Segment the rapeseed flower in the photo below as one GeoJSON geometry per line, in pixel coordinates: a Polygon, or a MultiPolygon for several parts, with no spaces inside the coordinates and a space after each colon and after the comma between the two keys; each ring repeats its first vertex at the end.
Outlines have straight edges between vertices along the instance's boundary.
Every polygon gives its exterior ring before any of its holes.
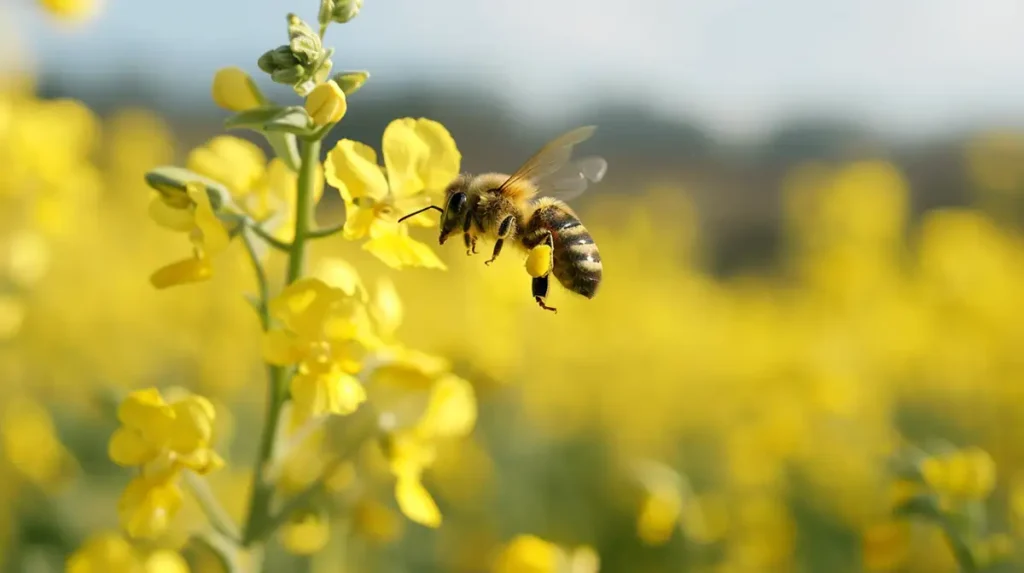
{"type": "Polygon", "coordinates": [[[156,271],[150,278],[152,284],[157,288],[164,288],[209,279],[213,273],[212,259],[227,249],[230,239],[228,232],[214,210],[205,185],[198,182],[186,183],[185,193],[178,195],[156,194],[150,205],[150,215],[160,225],[171,230],[188,233],[193,246],[193,256],[166,266],[156,271]]]}
{"type": "MultiPolygon", "coordinates": [[[[346,216],[343,237],[350,240],[370,239],[362,247],[393,268],[412,266],[442,269],[446,267],[428,246],[409,237],[407,224],[396,222],[401,216],[430,204],[458,174],[461,157],[454,140],[442,124],[428,119],[403,118],[390,123],[384,131],[382,144],[384,168],[379,165],[376,152],[366,144],[346,139],[340,140],[329,153],[325,165],[327,181],[338,189],[345,201],[346,216]]],[[[427,213],[409,219],[408,224],[429,227],[437,224],[427,213]]]]}
{"type": "MultiPolygon", "coordinates": [[[[222,184],[227,188],[233,205],[242,214],[249,216],[277,239],[287,242],[294,238],[295,202],[297,191],[297,175],[278,157],[267,162],[264,152],[256,145],[246,140],[232,136],[222,135],[215,137],[189,154],[186,165],[189,170],[222,184]]],[[[313,191],[313,203],[318,202],[323,194],[323,181],[322,168],[318,166],[313,191]]]]}
{"type": "Polygon", "coordinates": [[[596,552],[588,546],[581,546],[570,550],[534,535],[523,534],[516,537],[507,543],[496,557],[492,569],[493,573],[597,573],[601,562],[596,552]]]}
{"type": "Polygon", "coordinates": [[[367,313],[359,300],[317,278],[304,278],[288,286],[269,303],[270,315],[277,324],[265,335],[264,356],[268,362],[282,366],[297,365],[297,370],[290,383],[292,402],[292,426],[300,425],[310,418],[330,414],[343,415],[353,413],[366,398],[366,392],[356,375],[360,372],[367,345],[373,337],[367,313]]]}
{"type": "Polygon", "coordinates": [[[66,573],[189,573],[190,569],[184,558],[175,551],[160,549],[146,553],[135,548],[119,534],[112,532],[100,532],[93,535],[67,560],[66,573]]]}
{"type": "Polygon", "coordinates": [[[222,467],[224,462],[211,447],[215,411],[211,403],[201,396],[184,395],[170,402],[165,401],[158,390],[152,388],[131,392],[117,410],[121,426],[111,437],[108,450],[111,459],[120,466],[140,468],[140,473],[127,486],[119,503],[119,513],[122,525],[130,536],[146,538],[158,535],[165,530],[183,504],[183,494],[178,483],[181,472],[187,470],[204,475],[222,467]]]}
{"type": "MultiPolygon", "coordinates": [[[[425,409],[413,425],[392,430],[387,436],[385,452],[389,461],[389,468],[396,480],[395,497],[402,512],[412,521],[432,527],[439,526],[442,518],[437,505],[422,483],[422,474],[436,459],[438,443],[443,440],[465,437],[472,431],[477,415],[476,401],[472,387],[468,382],[452,374],[445,373],[438,376],[430,386],[425,409]]],[[[385,372],[389,367],[385,367],[375,374],[374,384],[404,385],[414,393],[422,383],[425,372],[401,368],[406,372],[404,377],[397,372],[385,372]],[[405,378],[396,381],[394,377],[405,378]]],[[[393,410],[384,412],[385,419],[399,424],[397,413],[393,410]]]]}

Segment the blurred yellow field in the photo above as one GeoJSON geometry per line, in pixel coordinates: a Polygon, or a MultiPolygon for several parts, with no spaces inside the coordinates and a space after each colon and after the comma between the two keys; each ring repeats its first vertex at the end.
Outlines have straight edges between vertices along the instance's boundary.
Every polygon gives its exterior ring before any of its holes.
{"type": "MultiPolygon", "coordinates": [[[[331,50],[332,35],[360,25],[361,1],[326,0],[284,20],[280,7],[254,17],[282,24],[244,68],[224,60],[207,83],[221,121],[189,126],[138,104],[95,109],[73,94],[49,95],[28,54],[11,48],[0,89],[0,567],[13,572],[437,571],[522,573],[677,572],[713,573],[1018,571],[1024,528],[1024,389],[1024,249],[1019,218],[1024,200],[1024,131],[980,129],[954,145],[957,203],[908,175],[909,162],[881,152],[827,159],[809,153],[784,160],[772,198],[725,195],[724,159],[707,159],[708,183],[699,190],[688,176],[648,172],[642,159],[609,167],[614,176],[571,204],[599,247],[605,275],[593,301],[552,286],[553,313],[537,308],[523,254],[509,249],[489,267],[490,241],[469,257],[459,236],[439,246],[437,212],[398,223],[398,217],[429,204],[443,206],[448,182],[507,149],[473,132],[465,137],[436,117],[398,109],[371,139],[351,139],[346,125],[358,122],[365,72],[346,71],[348,49],[331,50]],[[722,240],[754,212],[760,226],[776,223],[774,240],[753,238],[734,247],[758,261],[722,270],[722,240]]],[[[82,26],[119,3],[43,0],[31,9],[82,26]]],[[[536,150],[556,129],[523,147],[536,150]]],[[[501,159],[506,172],[525,156],[501,159]]]]}

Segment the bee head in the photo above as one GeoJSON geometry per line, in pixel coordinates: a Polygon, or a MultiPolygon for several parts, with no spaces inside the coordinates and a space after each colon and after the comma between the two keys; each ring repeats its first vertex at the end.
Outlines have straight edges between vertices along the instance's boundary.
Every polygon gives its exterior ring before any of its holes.
{"type": "Polygon", "coordinates": [[[445,206],[441,216],[439,243],[443,245],[449,236],[460,229],[468,213],[467,178],[461,175],[446,188],[446,197],[445,206]]]}

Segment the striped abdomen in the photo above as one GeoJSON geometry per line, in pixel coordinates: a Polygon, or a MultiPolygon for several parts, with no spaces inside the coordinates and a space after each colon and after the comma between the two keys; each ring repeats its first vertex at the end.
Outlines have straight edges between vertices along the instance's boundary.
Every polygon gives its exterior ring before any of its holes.
{"type": "Polygon", "coordinates": [[[543,242],[549,230],[553,241],[553,274],[564,288],[591,299],[596,293],[602,277],[602,268],[601,257],[592,237],[572,210],[562,202],[551,198],[542,198],[528,223],[526,231],[523,235],[523,243],[529,249],[543,242]]]}

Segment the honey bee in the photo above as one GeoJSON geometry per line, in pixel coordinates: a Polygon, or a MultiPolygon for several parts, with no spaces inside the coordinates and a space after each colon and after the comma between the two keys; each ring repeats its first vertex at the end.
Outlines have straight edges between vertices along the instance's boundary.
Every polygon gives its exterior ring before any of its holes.
{"type": "Polygon", "coordinates": [[[403,216],[400,221],[431,209],[441,212],[439,243],[443,245],[452,234],[461,231],[468,255],[476,254],[476,241],[481,237],[494,242],[492,257],[484,263],[489,265],[499,256],[505,243],[511,243],[527,254],[541,246],[548,246],[546,271],[532,279],[532,295],[543,310],[558,311],[545,303],[549,288],[549,275],[553,273],[560,284],[570,291],[588,298],[594,298],[602,278],[602,260],[592,236],[566,202],[582,194],[590,184],[602,181],[608,164],[602,157],[590,156],[571,163],[573,148],[591,137],[597,127],[587,126],[569,131],[546,144],[511,175],[498,173],[462,174],[446,187],[444,208],[434,205],[403,216]]]}

